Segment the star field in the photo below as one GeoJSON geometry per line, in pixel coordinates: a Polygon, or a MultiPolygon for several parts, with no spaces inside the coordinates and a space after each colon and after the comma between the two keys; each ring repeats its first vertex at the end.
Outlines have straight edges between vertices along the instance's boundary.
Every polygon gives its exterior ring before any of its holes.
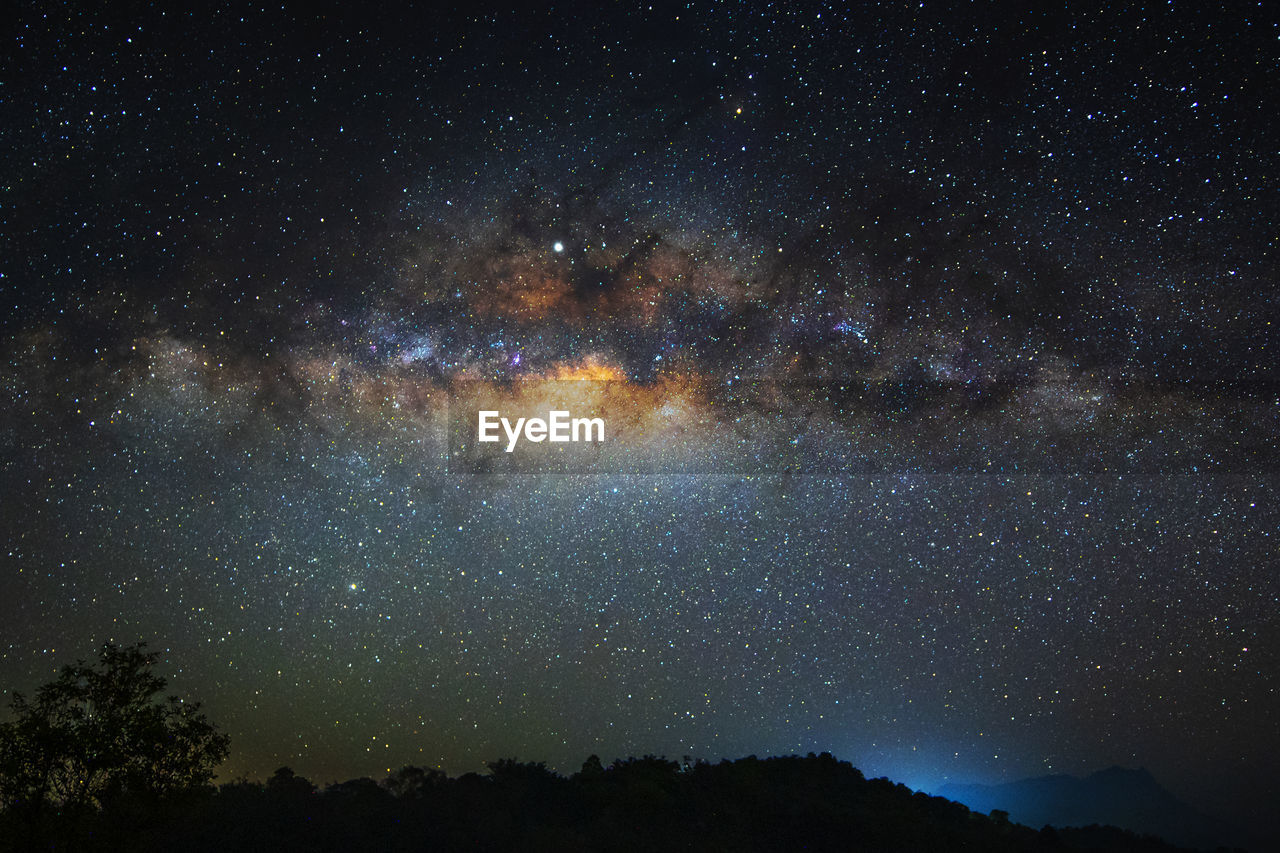
{"type": "Polygon", "coordinates": [[[588,754],[729,757],[829,750],[868,772],[923,787],[1140,764],[1188,801],[1246,820],[1277,795],[1277,414],[1277,17],[1262,4],[1029,12],[993,6],[697,3],[586,10],[313,12],[246,5],[205,12],[24,3],[5,36],[0,252],[0,689],[25,691],[105,642],[148,641],[163,653],[172,690],[200,699],[233,743],[222,777],[264,777],[283,763],[320,781],[379,774],[409,762],[461,773],[507,755],[574,770],[588,754]],[[516,398],[573,383],[600,396],[629,453],[590,471],[505,474],[461,465],[447,435],[451,404],[474,390],[516,398]]]}

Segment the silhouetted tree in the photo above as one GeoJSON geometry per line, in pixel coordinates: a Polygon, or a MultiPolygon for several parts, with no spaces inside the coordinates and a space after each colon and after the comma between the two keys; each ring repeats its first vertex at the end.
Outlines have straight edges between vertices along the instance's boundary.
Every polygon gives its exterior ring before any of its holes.
{"type": "Polygon", "coordinates": [[[433,790],[441,787],[449,779],[442,770],[408,765],[394,772],[384,780],[383,785],[392,795],[400,799],[420,799],[433,790]]]}
{"type": "Polygon", "coordinates": [[[298,775],[289,766],[282,766],[276,770],[266,784],[267,791],[278,798],[297,799],[308,797],[316,792],[316,786],[306,778],[298,775]]]}
{"type": "Polygon", "coordinates": [[[577,775],[579,779],[584,779],[590,781],[595,781],[599,776],[605,772],[601,761],[598,755],[592,754],[584,762],[580,771],[577,775]]]}
{"type": "Polygon", "coordinates": [[[159,796],[205,787],[228,752],[228,738],[205,718],[198,703],[188,704],[173,696],[158,702],[157,697],[167,682],[152,672],[157,656],[140,645],[122,647],[106,644],[94,665],[81,661],[63,668],[59,677],[37,689],[33,701],[16,692],[10,704],[12,719],[0,724],[0,807],[34,826],[51,807],[71,816],[95,811],[103,805],[126,797],[159,796]]]}

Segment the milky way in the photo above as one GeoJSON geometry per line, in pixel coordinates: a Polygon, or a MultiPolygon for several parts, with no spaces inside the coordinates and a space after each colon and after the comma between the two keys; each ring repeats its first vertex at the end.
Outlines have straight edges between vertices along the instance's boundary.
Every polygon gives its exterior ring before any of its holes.
{"type": "Polygon", "coordinates": [[[862,768],[922,787],[1137,764],[1198,805],[1241,814],[1276,795],[1277,727],[1276,374],[1276,23],[1257,6],[1205,11],[1164,6],[1096,14],[963,11],[894,3],[851,13],[837,5],[698,4],[670,10],[325,17],[275,10],[126,14],[25,5],[5,47],[0,463],[0,688],[26,690],[109,639],[161,648],[172,690],[200,699],[233,740],[223,775],[265,776],[282,763],[321,781],[382,773],[409,762],[463,772],[512,754],[571,771],[589,754],[727,757],[829,750],[862,768]],[[461,464],[449,427],[467,394],[547,401],[572,384],[618,430],[592,466],[512,471],[461,464]]]}

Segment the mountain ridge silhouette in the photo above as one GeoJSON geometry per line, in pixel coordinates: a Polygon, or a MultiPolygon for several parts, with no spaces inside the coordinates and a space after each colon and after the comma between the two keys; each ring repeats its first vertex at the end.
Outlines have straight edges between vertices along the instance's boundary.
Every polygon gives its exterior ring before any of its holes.
{"type": "Polygon", "coordinates": [[[1129,768],[1114,765],[1081,778],[1065,774],[1055,774],[990,785],[949,783],[931,792],[966,805],[976,811],[987,813],[994,809],[1008,812],[1011,820],[1030,826],[1051,825],[1057,827],[1112,825],[1138,833],[1155,835],[1175,844],[1198,848],[1212,848],[1227,843],[1239,843],[1240,831],[1225,821],[1204,813],[1181,800],[1161,785],[1145,767],[1129,768]]]}

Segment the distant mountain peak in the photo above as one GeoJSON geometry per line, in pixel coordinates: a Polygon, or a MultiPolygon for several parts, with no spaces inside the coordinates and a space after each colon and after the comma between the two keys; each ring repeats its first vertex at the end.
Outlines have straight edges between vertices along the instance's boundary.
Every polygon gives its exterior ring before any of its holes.
{"type": "Polygon", "coordinates": [[[1222,822],[1202,814],[1166,790],[1145,767],[1129,768],[1114,765],[1081,778],[1060,774],[1025,779],[998,785],[945,785],[937,793],[985,814],[995,809],[1008,812],[1012,820],[1031,826],[1087,826],[1093,824],[1112,825],[1137,832],[1157,835],[1180,844],[1216,846],[1230,831],[1222,822]]]}

